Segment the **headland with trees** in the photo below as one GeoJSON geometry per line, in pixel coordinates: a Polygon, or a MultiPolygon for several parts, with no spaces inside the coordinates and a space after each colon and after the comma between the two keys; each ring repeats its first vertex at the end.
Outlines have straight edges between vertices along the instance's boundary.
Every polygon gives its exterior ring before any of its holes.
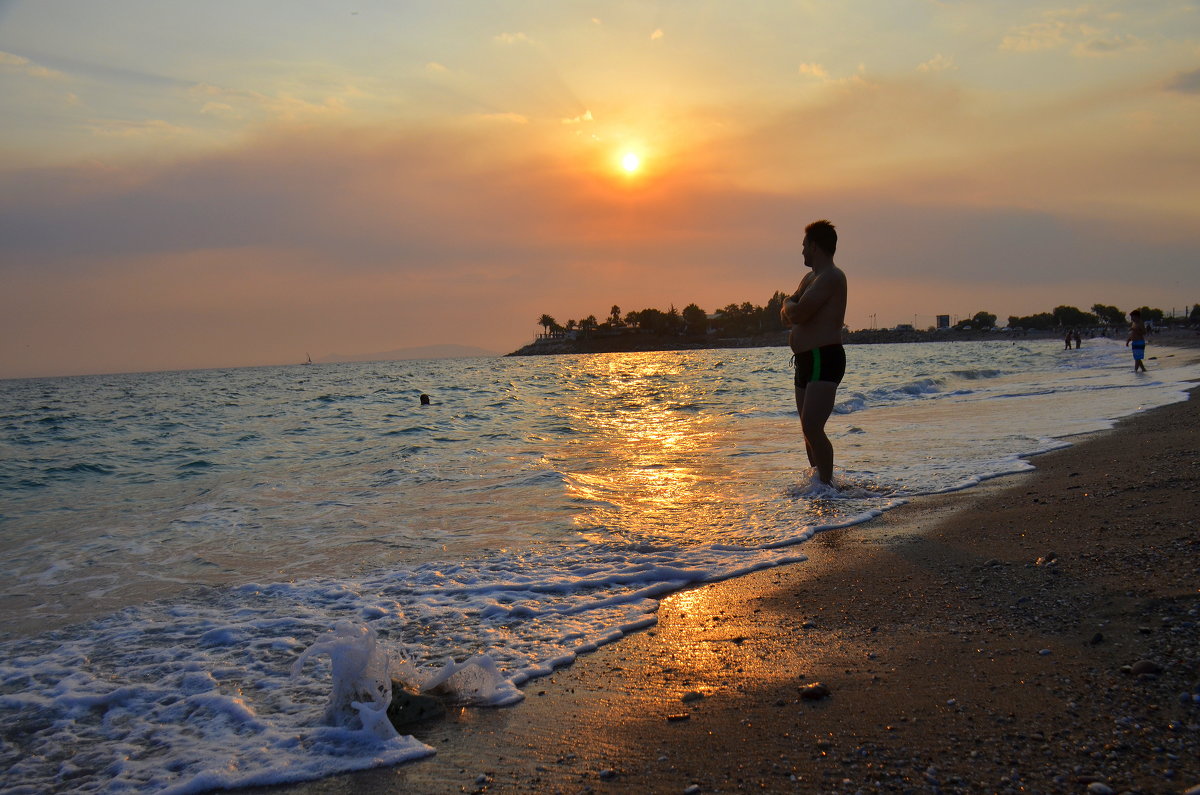
{"type": "MultiPolygon", "coordinates": [[[[666,310],[651,308],[623,313],[618,305],[613,305],[602,321],[592,314],[581,320],[571,319],[562,324],[546,313],[536,321],[544,329],[535,340],[509,355],[526,355],[781,346],[787,344],[788,330],[779,316],[786,293],[776,291],[763,307],[747,302],[729,305],[710,314],[693,302],[678,311],[673,304],[666,310]]],[[[1114,306],[1094,304],[1089,312],[1067,305],[1029,316],[1009,316],[1005,327],[997,327],[997,315],[984,311],[939,328],[918,329],[909,324],[887,329],[844,330],[843,339],[847,344],[992,339],[999,335],[1048,337],[1059,336],[1072,329],[1091,336],[1120,334],[1129,327],[1126,312],[1114,306]]],[[[1140,307],[1143,320],[1155,328],[1200,328],[1200,304],[1193,305],[1183,316],[1167,316],[1160,308],[1140,307]]]]}

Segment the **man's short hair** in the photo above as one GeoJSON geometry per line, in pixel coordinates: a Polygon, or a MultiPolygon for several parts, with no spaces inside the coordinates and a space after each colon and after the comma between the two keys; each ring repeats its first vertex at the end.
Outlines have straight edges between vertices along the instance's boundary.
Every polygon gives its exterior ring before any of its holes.
{"type": "Polygon", "coordinates": [[[1133,310],[1129,313],[1130,317],[1135,317],[1140,318],[1141,314],[1140,310],[1136,309],[1134,310],[1133,310]]]}
{"type": "Polygon", "coordinates": [[[810,223],[805,229],[805,235],[813,242],[819,246],[831,257],[835,254],[837,243],[837,233],[833,224],[827,220],[822,219],[810,223]]]}

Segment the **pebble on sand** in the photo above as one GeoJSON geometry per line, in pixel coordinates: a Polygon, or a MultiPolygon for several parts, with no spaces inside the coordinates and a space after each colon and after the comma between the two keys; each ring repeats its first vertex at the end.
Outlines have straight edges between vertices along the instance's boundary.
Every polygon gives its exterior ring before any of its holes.
{"type": "Polygon", "coordinates": [[[813,701],[823,699],[831,696],[831,690],[825,685],[819,682],[814,682],[799,689],[800,699],[813,701]]]}
{"type": "Polygon", "coordinates": [[[404,689],[399,682],[393,681],[392,699],[387,709],[387,717],[397,730],[405,729],[414,724],[444,718],[447,712],[444,703],[436,696],[414,693],[404,689]]]}
{"type": "Polygon", "coordinates": [[[1161,665],[1153,661],[1144,659],[1136,662],[1130,667],[1130,672],[1134,675],[1139,675],[1148,674],[1153,675],[1162,673],[1163,669],[1161,665]]]}

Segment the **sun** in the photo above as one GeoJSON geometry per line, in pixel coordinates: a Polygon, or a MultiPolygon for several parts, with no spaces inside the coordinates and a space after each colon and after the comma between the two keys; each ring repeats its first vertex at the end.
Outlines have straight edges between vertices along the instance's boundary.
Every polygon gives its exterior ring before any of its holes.
{"type": "Polygon", "coordinates": [[[637,153],[629,151],[625,153],[621,158],[621,166],[627,174],[632,174],[637,172],[641,166],[641,159],[637,153]]]}

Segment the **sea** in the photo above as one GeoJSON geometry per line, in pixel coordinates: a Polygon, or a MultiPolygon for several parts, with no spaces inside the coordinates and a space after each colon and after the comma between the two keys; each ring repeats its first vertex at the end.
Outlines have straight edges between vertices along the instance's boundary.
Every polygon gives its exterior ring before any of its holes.
{"type": "Polygon", "coordinates": [[[848,346],[848,368],[828,429],[836,450],[835,492],[813,481],[796,415],[788,350],[772,348],[303,365],[0,381],[0,789],[6,792],[184,793],[303,780],[419,759],[436,751],[382,718],[392,679],[483,709],[520,706],[522,684],[654,622],[659,598],[676,590],[806,559],[805,543],[816,535],[867,521],[898,505],[1037,466],[1035,456],[1112,426],[1118,418],[1183,399],[1200,370],[1183,351],[1150,345],[1149,372],[1135,373],[1123,342],[1097,337],[1070,351],[1057,341],[997,336],[995,341],[848,346]]]}

